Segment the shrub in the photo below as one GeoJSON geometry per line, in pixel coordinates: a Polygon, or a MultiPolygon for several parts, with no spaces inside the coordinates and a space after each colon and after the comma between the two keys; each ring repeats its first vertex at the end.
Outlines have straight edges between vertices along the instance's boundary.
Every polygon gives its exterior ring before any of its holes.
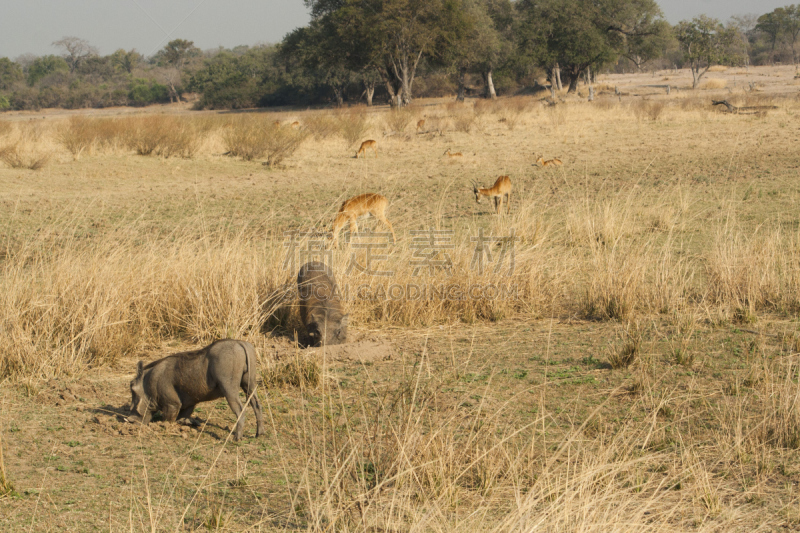
{"type": "Polygon", "coordinates": [[[13,168],[25,168],[31,170],[40,170],[49,162],[50,154],[44,154],[34,150],[29,150],[24,147],[24,143],[19,141],[0,148],[0,160],[7,164],[13,168]]]}
{"type": "Polygon", "coordinates": [[[329,114],[325,113],[314,113],[306,117],[304,121],[306,128],[315,140],[322,140],[327,138],[340,132],[340,125],[338,120],[329,114]]]}
{"type": "Polygon", "coordinates": [[[241,158],[248,161],[267,155],[267,163],[271,166],[277,165],[297,150],[309,134],[307,130],[278,126],[259,117],[239,117],[223,132],[223,141],[229,155],[241,158]]]}
{"type": "Polygon", "coordinates": [[[386,124],[390,131],[397,132],[403,132],[414,117],[413,110],[407,107],[401,108],[393,108],[387,115],[386,120],[386,124]]]}
{"type": "Polygon", "coordinates": [[[452,118],[453,124],[456,131],[468,133],[472,128],[476,119],[476,115],[473,108],[469,107],[462,103],[451,103],[446,107],[452,118]]]}
{"type": "Polygon", "coordinates": [[[362,140],[367,130],[367,115],[365,111],[361,109],[349,109],[351,110],[342,111],[336,114],[339,131],[339,136],[347,143],[348,147],[352,147],[357,143],[362,140]]]}
{"type": "Polygon", "coordinates": [[[97,132],[95,128],[95,121],[82,116],[73,116],[58,131],[58,139],[65,148],[77,159],[85,152],[90,153],[97,139],[97,132]]]}
{"type": "Polygon", "coordinates": [[[632,105],[632,109],[635,117],[639,120],[648,120],[657,121],[661,116],[666,106],[665,102],[661,100],[640,100],[632,105]]]}
{"type": "Polygon", "coordinates": [[[522,116],[527,110],[531,103],[530,98],[524,97],[512,97],[503,101],[501,105],[501,113],[509,130],[513,130],[522,116]]]}

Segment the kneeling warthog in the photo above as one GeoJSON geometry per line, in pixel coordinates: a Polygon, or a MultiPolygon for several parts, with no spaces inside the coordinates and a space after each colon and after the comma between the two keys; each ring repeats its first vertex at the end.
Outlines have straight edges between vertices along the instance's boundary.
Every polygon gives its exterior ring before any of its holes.
{"type": "Polygon", "coordinates": [[[239,398],[239,388],[243,389],[253,408],[257,422],[256,437],[264,433],[261,406],[255,391],[257,374],[255,350],[251,343],[228,339],[216,341],[210,345],[198,350],[174,354],[144,365],[142,361],[138,361],[136,377],[130,382],[132,400],[130,421],[148,423],[153,412],[160,410],[165,420],[171,422],[191,416],[196,404],[224,397],[237,418],[235,440],[241,439],[244,427],[243,406],[239,398]]]}
{"type": "Polygon", "coordinates": [[[300,304],[300,315],[310,341],[309,344],[313,346],[341,344],[345,342],[347,335],[348,315],[343,314],[341,302],[337,289],[333,273],[329,267],[322,262],[308,262],[300,268],[297,279],[300,304]]]}

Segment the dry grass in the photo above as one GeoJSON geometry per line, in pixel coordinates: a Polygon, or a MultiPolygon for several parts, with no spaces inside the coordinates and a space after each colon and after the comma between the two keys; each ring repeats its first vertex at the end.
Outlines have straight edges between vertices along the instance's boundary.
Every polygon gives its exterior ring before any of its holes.
{"type": "Polygon", "coordinates": [[[288,157],[292,155],[309,136],[309,130],[277,126],[268,119],[243,115],[233,120],[227,125],[222,134],[223,142],[227,150],[227,154],[248,161],[267,156],[267,165],[272,166],[280,164],[288,157]]]}
{"type": "Polygon", "coordinates": [[[527,111],[531,108],[532,102],[532,98],[521,96],[504,99],[500,104],[501,108],[501,116],[509,130],[513,131],[527,111]]]}
{"type": "Polygon", "coordinates": [[[411,107],[402,107],[398,108],[393,108],[390,112],[386,114],[385,122],[389,131],[394,132],[404,132],[410,123],[414,120],[417,115],[417,113],[415,109],[411,107]]]}
{"type": "Polygon", "coordinates": [[[0,499],[10,496],[17,495],[14,486],[8,478],[6,473],[5,462],[3,454],[3,445],[2,432],[0,432],[0,499]]]}
{"type": "Polygon", "coordinates": [[[661,100],[641,100],[632,104],[631,108],[635,117],[639,120],[647,120],[656,121],[661,118],[667,105],[665,101],[661,100]]]}
{"type": "Polygon", "coordinates": [[[19,169],[39,170],[45,167],[50,159],[50,155],[27,148],[23,142],[16,142],[4,146],[0,146],[0,160],[12,168],[19,169]]]}
{"type": "Polygon", "coordinates": [[[267,368],[262,369],[262,377],[263,385],[269,388],[289,386],[305,389],[308,388],[317,388],[320,384],[322,372],[320,363],[314,359],[296,353],[294,358],[288,361],[275,363],[267,368]]]}
{"type": "Polygon", "coordinates": [[[727,85],[727,80],[715,78],[706,78],[702,83],[700,88],[708,90],[711,89],[724,89],[727,85]]]}
{"type": "MultiPolygon", "coordinates": [[[[665,98],[670,120],[644,114],[639,122],[615,100],[608,105],[571,102],[536,111],[523,102],[512,134],[503,104],[479,101],[471,112],[456,106],[426,106],[426,123],[454,121],[446,135],[384,139],[381,157],[364,164],[342,155],[341,123],[395,121],[395,115],[298,112],[303,129],[275,128],[273,117],[142,117],[64,121],[52,126],[16,124],[5,137],[31,150],[55,154],[51,172],[32,174],[0,169],[0,197],[10,215],[0,220],[0,387],[5,444],[26,454],[6,456],[5,473],[24,496],[8,500],[10,529],[53,523],[102,529],[148,531],[189,529],[348,531],[623,531],[705,531],[793,529],[800,523],[795,490],[800,429],[796,314],[800,308],[800,252],[796,208],[796,101],[774,99],[781,107],[761,119],[709,113],[707,97],[679,95],[665,98]],[[222,403],[202,409],[208,425],[191,433],[167,424],[132,430],[118,421],[136,359],[175,351],[173,343],[196,345],[221,337],[249,338],[260,350],[267,437],[226,445],[231,411],[222,403]],[[369,253],[388,255],[374,266],[394,273],[388,278],[358,271],[369,251],[350,243],[325,255],[346,295],[354,335],[387,337],[393,344],[392,360],[359,363],[291,357],[272,361],[270,329],[290,336],[298,326],[296,311],[275,312],[292,301],[296,271],[305,254],[321,254],[325,242],[313,234],[289,246],[284,230],[325,230],[344,197],[375,191],[387,196],[398,243],[369,253]],[[152,129],[155,155],[167,124],[194,132],[192,159],[140,158],[123,149],[129,124],[152,129]],[[470,196],[469,180],[510,174],[515,186],[510,215],[497,216],[470,196]],[[241,159],[270,158],[270,140],[285,133],[311,142],[294,146],[298,166],[270,170],[217,155],[224,148],[241,159]],[[88,377],[101,383],[80,408],[47,406],[53,384],[80,383],[88,377]],[[498,241],[488,246],[493,262],[477,269],[475,235],[508,236],[514,229],[514,270],[498,241]],[[427,256],[430,230],[448,231],[450,246],[433,255],[442,264],[418,270],[414,265],[427,256]],[[428,287],[424,298],[391,298],[386,285],[428,287]],[[449,145],[474,155],[459,165],[443,163],[442,153],[449,145]],[[532,167],[535,152],[565,159],[558,169],[532,167]],[[475,114],[471,129],[458,128],[456,113],[475,114]],[[473,290],[494,283],[507,293],[473,290]],[[117,449],[114,455],[96,453],[99,446],[117,449]],[[75,153],[63,137],[75,134],[75,153]]],[[[142,147],[152,140],[137,130],[142,147]]]]}
{"type": "Polygon", "coordinates": [[[153,115],[126,119],[124,136],[127,147],[133,150],[139,155],[157,155],[165,157],[180,157],[189,158],[193,156],[199,148],[203,138],[202,125],[185,118],[162,115],[153,115]]]}
{"type": "Polygon", "coordinates": [[[338,134],[345,142],[348,148],[353,148],[358,143],[363,141],[368,129],[368,122],[367,115],[364,109],[356,108],[340,111],[335,115],[336,125],[338,130],[338,134]]]}
{"type": "Polygon", "coordinates": [[[0,120],[0,137],[3,136],[11,134],[13,130],[13,126],[11,122],[10,121],[0,120]]]}

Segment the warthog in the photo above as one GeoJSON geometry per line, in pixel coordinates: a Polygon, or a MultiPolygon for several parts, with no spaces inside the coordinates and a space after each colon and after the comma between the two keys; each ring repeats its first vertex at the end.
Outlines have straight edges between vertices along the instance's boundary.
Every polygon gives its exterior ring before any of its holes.
{"type": "Polygon", "coordinates": [[[202,349],[170,355],[145,365],[139,360],[136,377],[130,382],[132,400],[130,422],[149,423],[153,412],[160,410],[167,421],[171,422],[191,416],[196,404],[225,397],[238,420],[235,433],[235,440],[241,439],[244,427],[243,406],[239,398],[239,388],[243,389],[249,399],[255,413],[257,424],[256,437],[264,433],[261,406],[255,391],[257,374],[255,350],[252,344],[244,341],[227,339],[217,341],[202,349]]]}
{"type": "Polygon", "coordinates": [[[297,279],[300,302],[300,315],[308,336],[310,346],[331,345],[345,343],[347,334],[348,315],[343,314],[341,302],[336,286],[333,272],[328,266],[320,262],[309,262],[301,267],[297,279]]]}

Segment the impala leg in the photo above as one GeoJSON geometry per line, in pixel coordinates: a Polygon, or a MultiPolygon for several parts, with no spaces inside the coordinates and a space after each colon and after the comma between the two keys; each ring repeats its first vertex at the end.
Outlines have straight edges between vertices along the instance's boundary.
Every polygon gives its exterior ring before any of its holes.
{"type": "Polygon", "coordinates": [[[349,219],[350,228],[351,234],[359,233],[358,232],[357,222],[357,218],[355,215],[351,215],[349,219]]]}
{"type": "Polygon", "coordinates": [[[510,192],[506,194],[507,210],[507,214],[510,214],[510,200],[511,194],[510,192]]]}
{"type": "Polygon", "coordinates": [[[375,145],[373,145],[374,152],[376,159],[378,154],[377,146],[375,145]]]}
{"type": "Polygon", "coordinates": [[[376,214],[376,218],[380,221],[386,226],[387,226],[390,231],[392,235],[392,240],[393,244],[396,243],[396,237],[391,224],[386,217],[385,214],[380,214],[378,217],[376,214]]]}

